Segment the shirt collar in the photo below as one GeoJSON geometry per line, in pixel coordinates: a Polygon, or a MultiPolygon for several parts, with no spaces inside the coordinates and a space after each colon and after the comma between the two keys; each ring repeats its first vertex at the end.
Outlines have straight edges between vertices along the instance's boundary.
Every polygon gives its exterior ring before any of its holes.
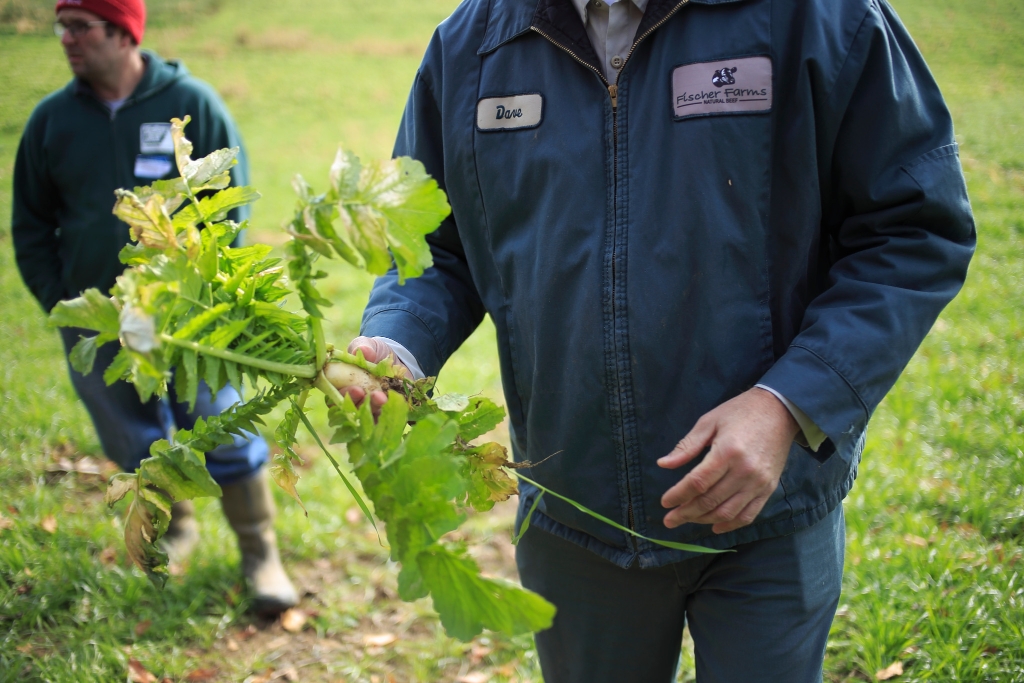
{"type": "MultiPolygon", "coordinates": [[[[590,0],[572,0],[574,6],[579,14],[585,26],[587,23],[587,10],[590,0]]],[[[635,6],[642,12],[644,12],[648,3],[648,0],[618,0],[622,2],[632,1],[635,6]]]]}

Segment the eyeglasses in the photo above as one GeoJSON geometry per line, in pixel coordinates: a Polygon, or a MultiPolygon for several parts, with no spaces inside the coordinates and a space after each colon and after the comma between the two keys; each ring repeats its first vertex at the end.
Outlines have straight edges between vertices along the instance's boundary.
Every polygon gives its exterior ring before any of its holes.
{"type": "Polygon", "coordinates": [[[59,20],[54,22],[53,27],[54,34],[59,38],[63,38],[65,33],[69,33],[72,38],[78,38],[86,33],[94,27],[107,25],[109,23],[103,20],[85,21],[73,21],[66,24],[59,20]]]}

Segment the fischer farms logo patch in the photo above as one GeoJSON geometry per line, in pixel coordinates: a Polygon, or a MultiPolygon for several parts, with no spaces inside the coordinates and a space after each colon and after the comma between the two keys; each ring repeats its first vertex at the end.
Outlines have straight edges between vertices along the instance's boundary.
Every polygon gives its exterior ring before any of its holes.
{"type": "Polygon", "coordinates": [[[678,119],[713,114],[770,112],[772,105],[772,62],[768,56],[755,56],[731,60],[691,64],[676,67],[672,74],[672,102],[674,117],[678,119]]]}

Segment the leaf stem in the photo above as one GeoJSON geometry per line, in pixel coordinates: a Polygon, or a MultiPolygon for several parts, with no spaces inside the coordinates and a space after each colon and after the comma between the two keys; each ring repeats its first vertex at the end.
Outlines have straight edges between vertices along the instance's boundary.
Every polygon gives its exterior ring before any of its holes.
{"type": "Polygon", "coordinates": [[[316,360],[316,365],[318,369],[323,369],[327,361],[327,351],[321,319],[315,316],[309,316],[309,323],[312,330],[315,344],[316,360]]]}
{"type": "Polygon", "coordinates": [[[318,372],[314,382],[314,386],[326,395],[336,405],[341,406],[344,401],[344,397],[333,384],[329,382],[322,372],[318,372]]]}
{"type": "MultiPolygon", "coordinates": [[[[703,546],[654,539],[638,533],[610,519],[595,512],[575,501],[557,493],[516,471],[516,477],[534,486],[542,492],[550,495],[571,505],[580,511],[617,529],[638,538],[655,544],[674,549],[697,553],[716,554],[726,552],[735,552],[731,550],[724,550],[714,549],[703,546]]],[[[534,510],[530,510],[531,517],[534,510]]]]}
{"type": "Polygon", "coordinates": [[[162,342],[232,362],[257,368],[271,372],[303,378],[311,379],[317,376],[319,370],[313,365],[288,364],[256,358],[222,349],[186,340],[177,339],[162,332],[159,337],[162,342]]]}

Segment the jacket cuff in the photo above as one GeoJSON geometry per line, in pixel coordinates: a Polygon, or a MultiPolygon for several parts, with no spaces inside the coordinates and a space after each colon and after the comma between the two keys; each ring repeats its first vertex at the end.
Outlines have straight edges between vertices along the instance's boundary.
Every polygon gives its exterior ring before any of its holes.
{"type": "Polygon", "coordinates": [[[869,415],[866,406],[856,391],[839,372],[817,354],[805,347],[793,345],[758,382],[774,392],[780,394],[800,409],[828,438],[813,455],[822,462],[826,460],[837,450],[844,461],[850,461],[854,456],[860,436],[866,426],[869,415]]]}
{"type": "Polygon", "coordinates": [[[756,384],[755,388],[760,388],[772,394],[785,406],[799,426],[800,431],[794,439],[798,444],[811,450],[817,452],[822,443],[828,438],[821,430],[802,410],[780,393],[772,388],[762,384],[756,384]]]}
{"type": "Polygon", "coordinates": [[[393,341],[403,348],[404,354],[396,353],[400,360],[405,362],[403,356],[407,354],[418,367],[425,376],[436,376],[443,361],[438,343],[421,317],[409,310],[401,308],[382,308],[368,313],[362,323],[360,334],[369,337],[383,337],[389,342],[393,341]]]}

